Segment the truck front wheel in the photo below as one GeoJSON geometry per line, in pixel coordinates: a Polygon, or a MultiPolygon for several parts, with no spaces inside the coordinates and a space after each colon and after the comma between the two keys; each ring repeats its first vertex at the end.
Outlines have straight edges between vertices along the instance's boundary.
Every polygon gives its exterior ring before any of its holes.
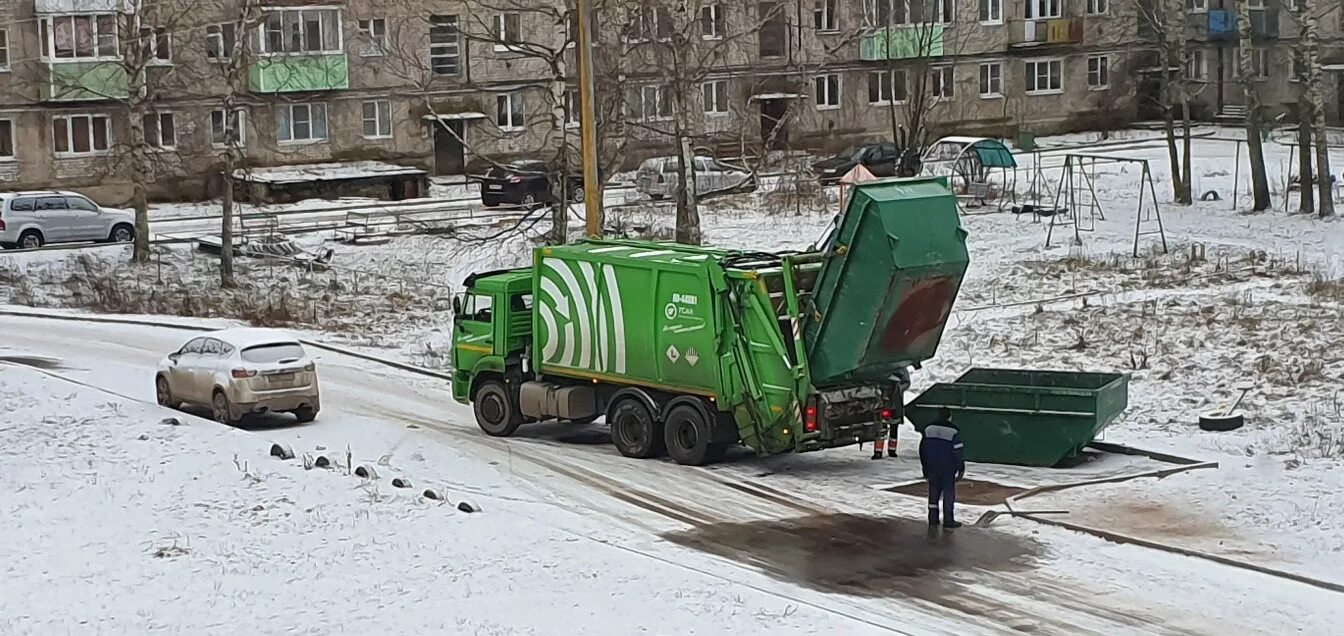
{"type": "Polygon", "coordinates": [[[624,399],[614,406],[608,419],[613,443],[621,454],[627,457],[644,459],[656,456],[663,452],[663,431],[647,408],[636,399],[624,399]]]}
{"type": "Polygon", "coordinates": [[[674,407],[668,414],[665,424],[665,441],[669,456],[679,464],[698,466],[715,461],[722,457],[724,446],[710,443],[711,431],[702,411],[689,404],[682,404],[674,407]]]}
{"type": "Polygon", "coordinates": [[[479,386],[472,401],[475,418],[480,428],[489,435],[499,437],[511,436],[523,422],[520,410],[504,385],[497,381],[486,381],[479,386]]]}

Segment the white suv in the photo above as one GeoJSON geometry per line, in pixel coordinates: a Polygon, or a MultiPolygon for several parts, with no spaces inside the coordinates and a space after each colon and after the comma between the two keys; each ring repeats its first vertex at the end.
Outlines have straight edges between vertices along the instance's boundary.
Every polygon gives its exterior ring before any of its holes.
{"type": "Polygon", "coordinates": [[[101,207],[88,198],[74,192],[44,191],[25,192],[0,193],[0,247],[32,249],[50,243],[83,242],[87,241],[128,242],[134,240],[134,212],[101,207]]]}

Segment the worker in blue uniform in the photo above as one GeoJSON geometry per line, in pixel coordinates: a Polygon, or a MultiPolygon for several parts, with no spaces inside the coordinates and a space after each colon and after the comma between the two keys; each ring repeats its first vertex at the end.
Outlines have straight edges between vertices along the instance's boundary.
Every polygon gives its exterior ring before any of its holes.
{"type": "Polygon", "coordinates": [[[955,486],[957,481],[961,480],[965,473],[964,448],[958,429],[952,421],[951,411],[946,407],[940,407],[937,420],[924,427],[919,453],[923,475],[929,485],[928,510],[928,521],[931,527],[940,523],[939,504],[942,509],[942,527],[949,529],[962,526],[954,518],[955,486]]]}

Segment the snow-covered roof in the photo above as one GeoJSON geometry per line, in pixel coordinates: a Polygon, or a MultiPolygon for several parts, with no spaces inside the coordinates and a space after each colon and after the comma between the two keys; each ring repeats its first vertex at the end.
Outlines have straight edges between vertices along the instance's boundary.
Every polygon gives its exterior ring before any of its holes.
{"type": "Polygon", "coordinates": [[[796,93],[763,93],[750,96],[752,100],[762,100],[785,99],[796,99],[804,97],[800,94],[796,93]]]}
{"type": "Polygon", "coordinates": [[[340,180],[407,175],[426,175],[426,171],[416,168],[376,161],[355,161],[351,162],[322,163],[243,169],[234,170],[234,178],[253,183],[282,184],[340,180]]]}
{"type": "Polygon", "coordinates": [[[985,140],[998,141],[987,137],[957,136],[945,136],[935,141],[935,143],[949,142],[953,143],[972,144],[985,140]]]}
{"type": "Polygon", "coordinates": [[[427,114],[421,118],[426,121],[440,121],[485,119],[487,117],[484,113],[476,112],[461,112],[457,113],[449,113],[427,114]]]}
{"type": "Polygon", "coordinates": [[[297,343],[298,339],[288,331],[266,328],[252,328],[245,327],[227,329],[208,333],[206,336],[217,339],[241,349],[261,345],[284,343],[297,343]]]}

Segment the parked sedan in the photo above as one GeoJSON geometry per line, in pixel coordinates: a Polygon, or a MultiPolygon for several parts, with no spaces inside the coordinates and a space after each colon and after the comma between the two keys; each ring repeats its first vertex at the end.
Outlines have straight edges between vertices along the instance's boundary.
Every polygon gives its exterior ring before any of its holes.
{"type": "MultiPolygon", "coordinates": [[[[522,160],[506,164],[493,166],[479,179],[482,202],[487,208],[504,204],[530,206],[540,203],[553,203],[556,199],[551,189],[550,180],[553,173],[557,179],[561,178],[558,172],[553,171],[547,163],[539,160],[522,160]]],[[[580,204],[584,199],[583,179],[581,175],[569,175],[564,177],[566,200],[580,204]]]]}
{"type": "MultiPolygon", "coordinates": [[[[756,190],[756,181],[754,175],[746,170],[726,164],[709,157],[696,156],[693,165],[697,194],[701,196],[732,192],[756,190]]],[[[680,183],[680,157],[670,156],[649,159],[642,163],[636,174],[636,191],[656,200],[673,195],[680,183]]]]}
{"type": "Polygon", "coordinates": [[[874,176],[883,177],[892,176],[896,174],[900,151],[894,143],[884,142],[874,142],[850,148],[843,152],[812,164],[812,169],[823,185],[838,183],[840,179],[857,165],[864,165],[874,176]]]}
{"type": "Polygon", "coordinates": [[[215,420],[224,423],[234,423],[247,416],[276,412],[290,412],[302,423],[313,421],[320,410],[320,397],[315,363],[295,338],[281,331],[267,329],[239,328],[209,333],[189,340],[179,350],[168,355],[161,361],[155,380],[157,401],[161,405],[174,409],[184,404],[209,407],[215,420]]]}
{"type": "Polygon", "coordinates": [[[129,211],[102,207],[88,198],[74,192],[46,191],[0,193],[0,247],[32,249],[51,243],[84,242],[88,241],[127,242],[134,240],[134,214],[129,211]]]}

